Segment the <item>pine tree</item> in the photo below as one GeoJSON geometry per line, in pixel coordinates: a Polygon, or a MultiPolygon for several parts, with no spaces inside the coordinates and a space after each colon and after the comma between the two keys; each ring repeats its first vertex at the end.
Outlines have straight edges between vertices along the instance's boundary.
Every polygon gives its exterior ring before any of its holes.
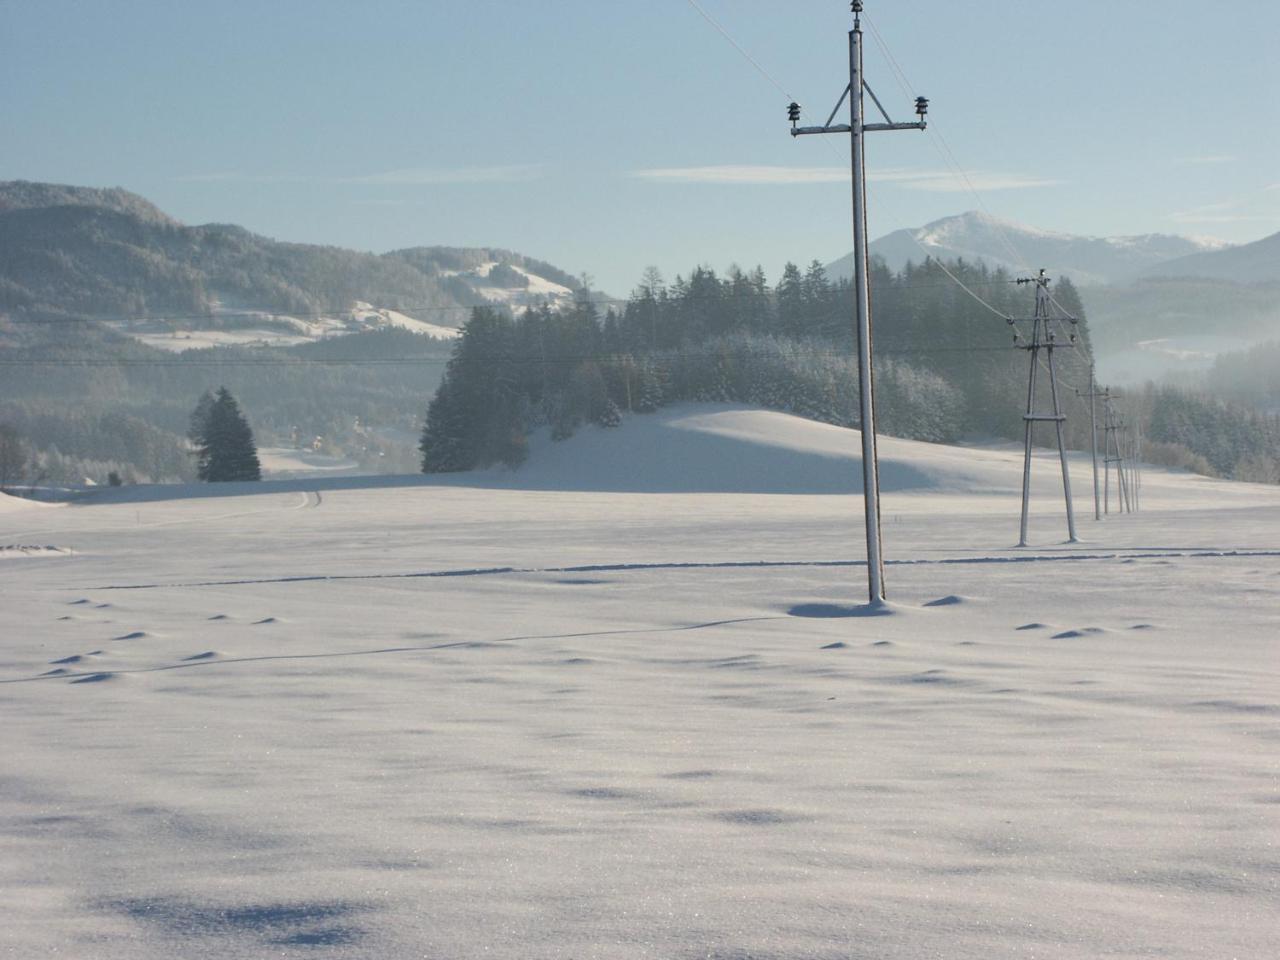
{"type": "Polygon", "coordinates": [[[189,419],[189,425],[187,435],[192,444],[198,447],[202,445],[205,428],[215,401],[212,391],[206,390],[201,396],[189,419]]]}
{"type": "Polygon", "coordinates": [[[261,469],[252,432],[235,399],[225,387],[221,387],[208,407],[202,422],[195,421],[200,407],[193,413],[192,431],[198,435],[198,478],[205,482],[256,481],[261,479],[261,469]]]}

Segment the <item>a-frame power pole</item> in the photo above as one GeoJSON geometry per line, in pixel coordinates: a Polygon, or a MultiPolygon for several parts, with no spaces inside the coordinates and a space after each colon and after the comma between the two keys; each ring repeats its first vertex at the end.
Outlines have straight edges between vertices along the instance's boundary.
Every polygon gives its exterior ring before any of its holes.
{"type": "MultiPolygon", "coordinates": [[[[1054,422],[1061,466],[1069,542],[1077,542],[1068,463],[1064,440],[1063,425],[1066,419],[1061,407],[1054,356],[1055,347],[1075,346],[1077,337],[1073,331],[1066,343],[1060,342],[1051,326],[1051,297],[1049,291],[1050,279],[1042,268],[1035,278],[1018,278],[1018,284],[1031,283],[1035,285],[1035,305],[1033,317],[1025,321],[1032,325],[1030,339],[1025,342],[1015,329],[1015,346],[1028,351],[1029,363],[1027,406],[1024,416],[1025,440],[1021,517],[1019,546],[1027,546],[1031,475],[1031,465],[1034,425],[1038,422],[1054,422]],[[1037,413],[1036,383],[1041,351],[1045,351],[1052,404],[1052,413],[1037,413]]],[[[1062,318],[1075,325],[1078,318],[1062,318]]],[[[1008,323],[1017,324],[1018,320],[1010,318],[1008,323]]]]}

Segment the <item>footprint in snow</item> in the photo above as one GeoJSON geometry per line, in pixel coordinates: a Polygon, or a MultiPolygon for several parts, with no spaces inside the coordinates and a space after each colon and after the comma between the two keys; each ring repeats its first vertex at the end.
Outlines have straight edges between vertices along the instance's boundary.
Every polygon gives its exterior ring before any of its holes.
{"type": "Polygon", "coordinates": [[[715,819],[738,825],[753,826],[764,826],[779,825],[793,822],[799,818],[782,811],[767,809],[745,809],[743,810],[731,810],[719,812],[712,815],[715,819]]]}
{"type": "Polygon", "coordinates": [[[52,664],[56,665],[80,663],[86,661],[89,657],[100,654],[103,651],[95,651],[85,654],[70,655],[56,660],[48,661],[52,664]]]}
{"type": "Polygon", "coordinates": [[[97,683],[117,679],[117,674],[109,672],[99,672],[76,678],[69,681],[71,683],[76,684],[97,683]]]}
{"type": "Polygon", "coordinates": [[[825,650],[840,649],[845,649],[849,645],[842,641],[837,641],[823,646],[820,648],[825,650]]]}
{"type": "Polygon", "coordinates": [[[958,595],[948,595],[937,599],[929,601],[923,604],[924,607],[940,607],[958,605],[972,602],[971,598],[958,595]]]}
{"type": "Polygon", "coordinates": [[[220,613],[207,617],[207,621],[220,621],[229,619],[228,615],[220,613]]]}
{"type": "Polygon", "coordinates": [[[1082,628],[1067,630],[1053,635],[1051,639],[1071,639],[1094,635],[1102,634],[1106,632],[1105,628],[1093,627],[1082,628]]]}
{"type": "Polygon", "coordinates": [[[876,647],[886,647],[894,645],[892,641],[886,640],[880,640],[872,643],[871,646],[876,647]]]}
{"type": "Polygon", "coordinates": [[[111,638],[114,641],[127,641],[147,638],[150,635],[143,631],[134,631],[132,632],[111,638]]]}
{"type": "Polygon", "coordinates": [[[183,658],[182,662],[204,661],[217,658],[220,655],[215,651],[210,650],[183,658]]]}
{"type": "Polygon", "coordinates": [[[253,622],[253,625],[262,625],[273,624],[278,622],[277,618],[270,616],[253,622]]]}
{"type": "Polygon", "coordinates": [[[1129,630],[1151,630],[1156,629],[1155,625],[1148,623],[1140,623],[1129,626],[1129,630]]]}
{"type": "Polygon", "coordinates": [[[70,601],[68,605],[87,605],[93,602],[89,599],[85,598],[81,598],[76,600],[70,601]]]}
{"type": "Polygon", "coordinates": [[[1020,631],[1046,629],[1050,629],[1050,625],[1040,622],[1032,622],[1020,625],[1014,629],[1020,631]]]}

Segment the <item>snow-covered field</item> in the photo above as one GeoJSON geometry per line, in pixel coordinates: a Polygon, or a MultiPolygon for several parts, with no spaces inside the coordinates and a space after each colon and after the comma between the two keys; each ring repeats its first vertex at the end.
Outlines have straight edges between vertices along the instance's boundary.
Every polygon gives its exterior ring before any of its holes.
{"type": "Polygon", "coordinates": [[[1274,958],[1280,930],[1280,490],[1147,470],[1141,514],[1092,521],[1087,463],[1074,470],[1083,543],[1066,546],[1052,460],[1040,459],[1032,548],[1016,550],[1019,453],[883,441],[884,520],[891,614],[830,617],[864,594],[860,499],[848,494],[857,434],[764,412],[688,406],[539,448],[525,470],[442,480],[330,478],[213,487],[104,489],[88,501],[55,508],[0,499],[0,542],[57,548],[0,562],[5,630],[1,644],[0,955],[18,958],[741,958],[1274,958]]]}
{"type": "Polygon", "coordinates": [[[354,460],[327,455],[303,448],[281,447],[262,447],[257,450],[264,477],[268,479],[286,479],[302,477],[331,476],[339,475],[349,476],[359,472],[359,465],[354,460]]]}

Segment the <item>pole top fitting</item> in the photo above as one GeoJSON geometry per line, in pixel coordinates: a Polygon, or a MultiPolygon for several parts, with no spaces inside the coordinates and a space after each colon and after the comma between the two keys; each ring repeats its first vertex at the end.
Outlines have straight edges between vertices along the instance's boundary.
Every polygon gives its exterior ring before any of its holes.
{"type": "Polygon", "coordinates": [[[862,0],[852,0],[851,5],[852,12],[856,14],[863,12],[863,4],[862,0]]]}

